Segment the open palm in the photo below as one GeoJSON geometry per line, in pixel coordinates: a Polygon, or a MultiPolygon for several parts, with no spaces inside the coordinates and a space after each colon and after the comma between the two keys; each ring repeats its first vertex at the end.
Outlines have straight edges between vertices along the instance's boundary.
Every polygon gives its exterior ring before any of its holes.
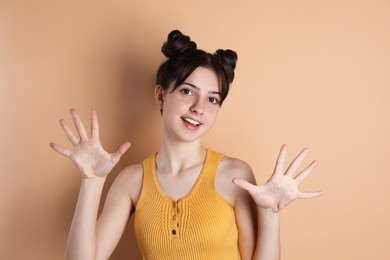
{"type": "Polygon", "coordinates": [[[308,149],[303,149],[290,165],[284,174],[283,172],[283,168],[285,161],[287,146],[283,145],[280,151],[276,164],[275,169],[270,179],[263,185],[256,186],[242,179],[234,179],[234,183],[240,187],[248,191],[251,195],[256,204],[260,207],[268,209],[274,212],[278,212],[296,199],[320,197],[321,192],[303,192],[299,191],[298,186],[314,169],[319,162],[314,161],[301,172],[295,176],[296,171],[301,164],[308,152],[308,149]]]}
{"type": "Polygon", "coordinates": [[[76,137],[63,119],[60,120],[60,124],[68,138],[73,145],[73,149],[71,150],[66,149],[54,143],[50,143],[50,147],[59,153],[71,159],[81,172],[84,178],[103,177],[107,175],[117,163],[122,155],[123,155],[130,146],[130,142],[126,142],[119,146],[116,152],[111,154],[105,151],[102,146],[100,141],[98,120],[96,111],[91,110],[91,137],[88,137],[87,133],[83,124],[75,110],[71,108],[70,112],[78,132],[80,138],[76,137]]]}

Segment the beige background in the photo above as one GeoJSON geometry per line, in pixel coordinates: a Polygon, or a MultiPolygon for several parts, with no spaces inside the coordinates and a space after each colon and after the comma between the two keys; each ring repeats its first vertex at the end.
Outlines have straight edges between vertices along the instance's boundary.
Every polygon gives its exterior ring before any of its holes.
{"type": "MultiPolygon", "coordinates": [[[[103,144],[112,152],[121,141],[130,140],[134,145],[110,176],[108,185],[125,165],[137,162],[158,149],[160,137],[159,112],[152,98],[155,72],[163,57],[159,50],[168,32],[177,28],[190,35],[201,48],[212,51],[218,48],[231,48],[238,52],[239,60],[235,82],[214,129],[205,139],[206,146],[247,161],[255,171],[258,182],[265,182],[271,172],[279,148],[284,142],[289,145],[290,159],[305,146],[312,149],[307,162],[317,158],[320,162],[318,169],[301,187],[305,190],[324,190],[321,199],[296,202],[282,212],[282,255],[285,260],[318,259],[390,259],[390,191],[389,187],[390,119],[390,0],[276,1],[185,1],[181,0],[151,1],[48,1],[4,1],[0,2],[0,116],[1,120],[0,193],[0,259],[62,259],[81,178],[72,163],[49,149],[48,143],[52,141],[71,147],[57,122],[61,118],[70,119],[68,108],[75,107],[87,123],[90,107],[99,112],[103,144]]],[[[139,259],[130,224],[112,259],[139,259]]]]}

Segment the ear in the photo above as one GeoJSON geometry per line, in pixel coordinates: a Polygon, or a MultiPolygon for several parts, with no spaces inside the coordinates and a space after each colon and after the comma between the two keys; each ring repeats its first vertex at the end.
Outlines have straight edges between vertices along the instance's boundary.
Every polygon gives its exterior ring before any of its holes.
{"type": "Polygon", "coordinates": [[[161,86],[162,85],[156,85],[155,90],[154,97],[155,95],[155,100],[160,110],[161,112],[163,108],[164,98],[164,91],[161,86]]]}

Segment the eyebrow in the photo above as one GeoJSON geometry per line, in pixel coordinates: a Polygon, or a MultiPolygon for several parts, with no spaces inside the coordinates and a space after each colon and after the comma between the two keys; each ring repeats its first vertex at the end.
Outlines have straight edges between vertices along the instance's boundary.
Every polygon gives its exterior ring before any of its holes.
{"type": "MultiPolygon", "coordinates": [[[[198,90],[200,90],[200,88],[195,85],[191,83],[185,82],[182,83],[182,84],[190,86],[198,90]]],[[[213,94],[217,94],[217,95],[221,96],[221,93],[218,91],[210,91],[209,93],[213,94]]]]}

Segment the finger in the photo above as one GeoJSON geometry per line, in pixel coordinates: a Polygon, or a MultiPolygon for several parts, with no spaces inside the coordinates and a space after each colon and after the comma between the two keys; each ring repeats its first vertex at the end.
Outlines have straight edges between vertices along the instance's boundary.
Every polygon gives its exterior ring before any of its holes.
{"type": "Polygon", "coordinates": [[[97,112],[95,110],[91,110],[91,128],[92,138],[97,139],[99,139],[99,126],[97,116],[97,112]]]}
{"type": "Polygon", "coordinates": [[[71,151],[64,148],[56,144],[52,143],[50,143],[49,146],[54,150],[62,155],[66,157],[70,157],[71,153],[71,151]]]}
{"type": "Polygon", "coordinates": [[[118,147],[118,148],[116,152],[112,154],[112,162],[117,163],[123,154],[130,148],[131,144],[130,142],[126,142],[122,144],[118,147]]]}
{"type": "Polygon", "coordinates": [[[318,164],[318,161],[314,160],[308,167],[303,170],[300,174],[296,176],[294,180],[296,181],[296,182],[298,186],[306,177],[310,175],[318,164]]]}
{"type": "Polygon", "coordinates": [[[320,197],[322,194],[322,192],[320,191],[316,192],[299,192],[298,197],[300,199],[308,199],[320,197]]]}
{"type": "Polygon", "coordinates": [[[287,145],[286,144],[282,145],[282,146],[277,159],[274,171],[274,174],[281,174],[283,171],[287,149],[287,145]]]}
{"type": "Polygon", "coordinates": [[[74,146],[78,144],[79,140],[78,139],[73,133],[66,123],[64,119],[61,119],[60,122],[60,124],[66,135],[70,141],[74,146]]]}
{"type": "Polygon", "coordinates": [[[84,126],[81,120],[75,110],[75,109],[72,108],[70,111],[72,117],[76,127],[81,139],[83,140],[88,139],[88,136],[84,126]]]}
{"type": "Polygon", "coordinates": [[[257,186],[243,179],[238,178],[234,178],[233,181],[233,183],[241,188],[242,188],[248,191],[249,192],[255,189],[257,186]]]}
{"type": "Polygon", "coordinates": [[[286,171],[286,175],[289,176],[293,176],[296,171],[297,171],[298,167],[299,167],[306,156],[309,150],[306,148],[304,148],[294,160],[290,165],[286,171]]]}

